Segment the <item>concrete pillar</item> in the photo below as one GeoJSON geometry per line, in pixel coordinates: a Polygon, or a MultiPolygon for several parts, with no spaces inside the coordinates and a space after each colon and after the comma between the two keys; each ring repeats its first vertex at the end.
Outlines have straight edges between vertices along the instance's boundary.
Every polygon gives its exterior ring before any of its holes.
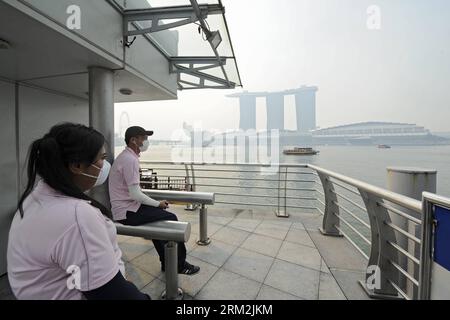
{"type": "MultiPolygon", "coordinates": [[[[91,67],[89,70],[89,120],[90,126],[94,128],[103,134],[106,140],[106,151],[108,156],[108,160],[111,164],[114,159],[114,71],[98,67],[91,67]]],[[[91,196],[102,203],[108,208],[110,207],[108,188],[107,181],[103,186],[97,187],[91,191],[91,196]]]]}
{"type": "MultiPolygon", "coordinates": [[[[437,177],[437,171],[433,169],[414,168],[402,167],[392,167],[387,168],[388,182],[388,189],[392,191],[421,201],[423,191],[436,193],[437,177]]],[[[414,235],[419,239],[421,234],[421,228],[412,222],[394,213],[390,213],[391,219],[394,224],[414,235]]],[[[397,232],[396,238],[399,245],[417,258],[420,258],[420,246],[397,232]]],[[[411,274],[418,278],[419,267],[401,253],[399,261],[400,266],[411,274]]],[[[401,288],[405,290],[408,295],[417,297],[417,292],[411,282],[401,275],[399,284],[401,288]]],[[[421,219],[421,214],[395,206],[400,210],[416,218],[421,219]]]]}
{"type": "Polygon", "coordinates": [[[256,96],[248,96],[244,95],[240,97],[240,129],[244,131],[254,129],[256,129],[256,96]]]}
{"type": "Polygon", "coordinates": [[[284,130],[285,127],[284,122],[284,94],[269,94],[266,99],[267,113],[267,131],[274,130],[284,130]]]}

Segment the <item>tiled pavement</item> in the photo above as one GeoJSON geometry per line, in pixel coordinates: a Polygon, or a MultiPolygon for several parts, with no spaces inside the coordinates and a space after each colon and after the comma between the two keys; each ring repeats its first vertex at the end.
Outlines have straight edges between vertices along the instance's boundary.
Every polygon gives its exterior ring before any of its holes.
{"type": "MultiPolygon", "coordinates": [[[[317,230],[321,222],[321,215],[310,213],[294,215],[287,219],[276,218],[272,212],[256,212],[249,210],[234,210],[226,208],[209,208],[208,217],[208,234],[212,241],[209,246],[200,246],[195,243],[198,238],[198,212],[184,211],[182,207],[172,207],[171,211],[177,214],[179,220],[191,222],[192,226],[191,238],[187,244],[189,262],[201,267],[200,273],[193,276],[179,275],[179,283],[187,299],[208,300],[212,299],[225,300],[297,300],[310,299],[315,300],[368,299],[356,282],[364,278],[365,262],[345,239],[323,237],[317,230]]],[[[120,245],[127,260],[128,278],[144,291],[157,300],[165,288],[164,273],[161,273],[159,260],[153,245],[148,241],[119,236],[120,245]]]]}
{"type": "MultiPolygon", "coordinates": [[[[189,262],[201,267],[200,273],[193,276],[179,275],[179,284],[185,293],[185,299],[211,300],[299,300],[310,299],[315,300],[368,299],[356,281],[363,279],[366,263],[355,249],[345,239],[325,237],[317,231],[322,219],[321,215],[312,213],[291,214],[290,218],[276,218],[273,212],[268,211],[236,210],[214,206],[208,209],[208,234],[212,240],[210,246],[200,246],[196,244],[199,228],[197,211],[189,212],[178,206],[169,209],[178,215],[179,220],[191,222],[192,226],[191,238],[187,244],[189,262]]],[[[126,263],[127,278],[154,299],[158,299],[165,288],[165,278],[160,269],[159,259],[152,242],[144,239],[118,236],[119,244],[123,252],[123,258],[126,263]]],[[[12,298],[7,287],[6,276],[0,279],[4,289],[0,291],[0,299],[12,298]]]]}

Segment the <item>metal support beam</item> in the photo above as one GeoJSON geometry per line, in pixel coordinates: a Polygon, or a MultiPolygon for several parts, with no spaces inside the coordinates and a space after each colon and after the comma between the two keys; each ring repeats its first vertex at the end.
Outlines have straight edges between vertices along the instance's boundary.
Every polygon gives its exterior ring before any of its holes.
{"type": "Polygon", "coordinates": [[[200,222],[200,233],[199,238],[200,238],[197,242],[197,244],[201,246],[205,246],[209,245],[212,241],[208,238],[207,231],[207,209],[205,205],[203,204],[200,209],[200,218],[199,216],[200,222]]]}
{"type": "Polygon", "coordinates": [[[170,73],[186,73],[195,71],[199,71],[206,70],[219,67],[225,65],[226,65],[226,58],[221,56],[218,60],[216,57],[175,57],[170,59],[170,73]],[[184,65],[189,65],[189,67],[183,66],[184,65]],[[195,65],[202,65],[198,67],[195,65]],[[182,69],[183,67],[188,69],[182,69]]]}
{"type": "Polygon", "coordinates": [[[397,281],[399,274],[394,264],[398,264],[399,258],[399,253],[388,244],[390,242],[397,243],[394,231],[387,225],[392,223],[387,209],[380,205],[384,200],[372,194],[359,189],[362,198],[365,204],[369,217],[371,229],[371,249],[368,267],[375,270],[375,278],[376,280],[374,288],[368,288],[369,277],[373,277],[373,274],[366,274],[366,283],[359,282],[363,288],[371,298],[386,299],[401,299],[391,281],[397,281]]]}
{"type": "Polygon", "coordinates": [[[146,9],[132,10],[124,10],[124,36],[140,35],[157,32],[174,28],[193,23],[206,18],[210,15],[219,14],[223,14],[224,10],[223,6],[217,4],[215,5],[198,5],[199,9],[198,13],[192,6],[183,6],[163,7],[146,9]],[[151,27],[146,28],[139,30],[129,30],[130,23],[138,22],[141,21],[146,21],[151,23],[151,27]],[[162,20],[178,20],[170,23],[161,23],[162,20]]]}
{"type": "Polygon", "coordinates": [[[338,229],[340,225],[339,212],[339,208],[337,204],[337,196],[335,192],[334,187],[329,176],[318,171],[318,174],[322,184],[325,196],[325,208],[322,227],[320,230],[321,234],[328,236],[341,237],[343,236],[338,229]]]}
{"type": "Polygon", "coordinates": [[[236,86],[236,84],[232,82],[226,80],[200,71],[192,70],[186,67],[178,66],[179,72],[178,81],[181,86],[183,90],[194,89],[212,88],[215,89],[234,89],[236,86]],[[181,79],[181,74],[187,74],[194,77],[199,78],[199,83],[195,83],[181,79]],[[205,85],[205,81],[209,81],[218,85],[205,85]],[[185,87],[181,85],[184,84],[191,86],[192,87],[185,87]]]}
{"type": "MultiPolygon", "coordinates": [[[[105,146],[107,155],[107,159],[111,164],[114,160],[114,71],[108,69],[97,67],[91,67],[89,70],[89,122],[90,126],[102,133],[108,143],[105,146]]],[[[99,201],[108,208],[110,207],[109,195],[108,191],[107,182],[106,184],[93,189],[90,194],[98,201],[99,201]]]]}
{"type": "Polygon", "coordinates": [[[161,299],[166,300],[182,300],[184,296],[182,289],[178,287],[178,266],[177,243],[173,241],[169,241],[165,246],[165,263],[166,271],[165,269],[166,283],[166,291],[163,292],[161,299]]]}

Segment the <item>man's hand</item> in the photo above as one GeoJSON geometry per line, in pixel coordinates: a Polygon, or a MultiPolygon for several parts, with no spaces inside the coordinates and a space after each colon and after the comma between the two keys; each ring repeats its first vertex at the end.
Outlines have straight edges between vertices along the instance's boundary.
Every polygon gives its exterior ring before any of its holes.
{"type": "Polygon", "coordinates": [[[167,209],[169,207],[169,203],[165,200],[161,201],[160,202],[159,208],[163,209],[167,209]]]}

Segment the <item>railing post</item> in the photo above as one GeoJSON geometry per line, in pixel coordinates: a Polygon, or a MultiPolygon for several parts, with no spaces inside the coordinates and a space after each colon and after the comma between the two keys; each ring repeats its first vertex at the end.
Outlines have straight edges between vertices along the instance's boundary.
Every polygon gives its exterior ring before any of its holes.
{"type": "Polygon", "coordinates": [[[337,204],[337,196],[335,192],[334,187],[328,176],[322,173],[318,172],[319,177],[321,181],[324,190],[325,200],[325,208],[323,220],[322,228],[319,229],[322,234],[327,236],[342,237],[342,235],[338,229],[340,225],[339,212],[339,208],[337,204]]]}
{"type": "Polygon", "coordinates": [[[362,198],[365,204],[369,218],[371,230],[371,247],[365,283],[359,282],[363,288],[371,298],[386,299],[400,299],[398,293],[389,281],[397,281],[399,278],[399,273],[392,263],[398,264],[398,254],[393,247],[388,244],[388,242],[396,243],[396,239],[394,231],[388,225],[391,221],[388,211],[378,203],[383,203],[382,199],[378,197],[359,189],[362,198]]]}
{"type": "Polygon", "coordinates": [[[434,221],[433,204],[423,196],[422,204],[423,208],[422,211],[422,215],[421,254],[420,263],[418,299],[421,300],[430,300],[431,284],[432,256],[432,250],[433,246],[432,244],[434,221]]]}
{"type": "MultiPolygon", "coordinates": [[[[196,192],[196,188],[195,175],[193,164],[189,165],[190,168],[192,173],[192,182],[191,180],[191,176],[189,173],[189,171],[188,164],[185,164],[185,170],[188,182],[187,180],[187,182],[190,187],[191,185],[191,189],[186,191],[196,192]]],[[[195,211],[198,207],[198,205],[196,204],[187,204],[185,208],[185,210],[190,211],[195,211]]]]}
{"type": "Polygon", "coordinates": [[[199,234],[200,239],[196,243],[201,246],[205,246],[209,245],[212,241],[208,238],[207,231],[207,208],[205,204],[202,204],[200,211],[199,220],[200,218],[199,224],[200,222],[200,236],[199,234]]]}
{"type": "Polygon", "coordinates": [[[166,300],[182,300],[184,296],[182,289],[178,287],[178,262],[177,247],[177,243],[173,241],[169,241],[165,246],[165,265],[166,287],[166,291],[162,293],[161,299],[166,300]]]}
{"type": "Polygon", "coordinates": [[[284,194],[283,199],[284,197],[284,203],[282,207],[281,208],[280,202],[281,198],[280,194],[282,186],[281,185],[281,167],[279,167],[278,191],[278,202],[277,209],[275,213],[277,217],[282,218],[289,218],[289,214],[287,212],[287,185],[288,167],[285,167],[284,178],[284,194]]]}

